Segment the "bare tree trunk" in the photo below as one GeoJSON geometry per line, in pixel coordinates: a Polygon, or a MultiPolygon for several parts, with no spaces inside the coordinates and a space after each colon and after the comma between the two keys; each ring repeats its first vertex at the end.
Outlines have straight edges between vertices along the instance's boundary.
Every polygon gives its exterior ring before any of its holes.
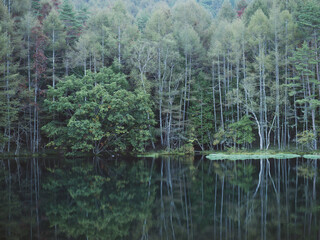
{"type": "Polygon", "coordinates": [[[121,29],[119,25],[118,28],[118,56],[119,68],[120,70],[121,64],[121,29]]]}
{"type": "Polygon", "coordinates": [[[183,117],[182,121],[183,127],[183,131],[185,130],[185,126],[186,112],[186,108],[187,94],[188,78],[188,56],[186,52],[185,54],[185,78],[184,91],[183,108],[183,117]]]}
{"type": "Polygon", "coordinates": [[[221,192],[222,190],[221,194],[221,198],[220,213],[220,239],[222,239],[222,225],[223,215],[223,211],[224,195],[224,183],[225,177],[223,174],[222,181],[222,185],[221,190],[222,188],[221,192]]]}
{"type": "Polygon", "coordinates": [[[274,21],[274,25],[275,33],[274,31],[275,47],[275,66],[276,84],[276,112],[277,120],[276,118],[277,130],[277,137],[278,149],[282,148],[281,147],[280,138],[280,113],[279,106],[280,102],[279,83],[279,60],[278,41],[277,20],[277,19],[275,16],[274,21]]]}
{"type": "Polygon", "coordinates": [[[239,68],[240,62],[239,64],[239,59],[237,59],[236,74],[237,84],[236,93],[237,97],[236,95],[237,99],[237,121],[241,120],[240,119],[240,111],[239,96],[239,68]]]}
{"type": "Polygon", "coordinates": [[[217,116],[216,109],[215,94],[215,75],[214,62],[212,65],[212,95],[213,101],[214,117],[214,122],[215,132],[217,132],[217,116]]]}
{"type": "MultiPolygon", "coordinates": [[[[245,81],[246,77],[246,65],[245,50],[244,35],[242,32],[242,58],[243,74],[243,78],[245,81]]],[[[249,106],[248,105],[248,98],[246,90],[245,93],[245,102],[246,106],[249,106]]],[[[249,113],[248,108],[246,107],[246,115],[250,114],[249,113]]]]}
{"type": "MultiPolygon", "coordinates": [[[[53,47],[52,54],[53,55],[52,60],[52,86],[54,90],[55,88],[55,32],[53,28],[52,33],[52,43],[53,47]]],[[[53,101],[55,101],[55,99],[53,96],[53,101]]]]}
{"type": "MultiPolygon", "coordinates": [[[[262,140],[262,148],[263,150],[264,142],[264,123],[263,106],[263,101],[264,97],[263,90],[263,78],[262,61],[262,44],[260,39],[259,44],[259,94],[260,92],[259,101],[259,114],[260,130],[261,128],[260,132],[262,140]]],[[[261,143],[260,144],[261,146],[261,143]]]]}
{"type": "MultiPolygon", "coordinates": [[[[6,128],[8,139],[8,144],[7,151],[10,152],[11,133],[11,125],[10,108],[10,102],[9,85],[9,81],[10,69],[10,65],[9,54],[7,54],[6,65],[6,88],[7,94],[6,92],[7,104],[7,124],[6,128]]],[[[9,41],[9,47],[10,45],[10,39],[9,41]]]]}
{"type": "Polygon", "coordinates": [[[218,58],[218,80],[219,92],[220,108],[221,123],[221,127],[224,131],[224,125],[223,110],[222,94],[221,85],[221,81],[220,70],[220,66],[219,55],[218,58]]]}

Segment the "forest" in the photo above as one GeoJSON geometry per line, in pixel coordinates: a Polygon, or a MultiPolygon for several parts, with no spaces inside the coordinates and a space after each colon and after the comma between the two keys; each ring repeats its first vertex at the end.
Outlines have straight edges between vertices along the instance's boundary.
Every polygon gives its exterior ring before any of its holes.
{"type": "Polygon", "coordinates": [[[0,4],[0,153],[17,153],[24,151],[35,153],[50,149],[55,151],[99,153],[110,152],[141,152],[158,150],[190,152],[194,151],[238,149],[301,149],[315,152],[318,148],[320,117],[320,87],[319,60],[320,2],[316,0],[177,0],[158,1],[154,0],[72,0],[2,0],[0,4]]]}

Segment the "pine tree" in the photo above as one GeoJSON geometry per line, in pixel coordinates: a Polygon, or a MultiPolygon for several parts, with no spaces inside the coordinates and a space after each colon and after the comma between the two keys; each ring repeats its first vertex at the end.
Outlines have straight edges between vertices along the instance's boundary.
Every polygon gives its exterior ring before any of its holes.
{"type": "Polygon", "coordinates": [[[48,38],[48,46],[50,51],[51,59],[51,67],[52,73],[49,75],[52,75],[52,84],[53,88],[55,88],[57,71],[59,74],[59,71],[62,67],[60,63],[58,67],[57,68],[57,63],[59,63],[59,59],[61,59],[62,55],[61,51],[65,49],[65,34],[62,21],[59,18],[59,14],[54,8],[47,17],[44,22],[44,32],[48,38]]]}
{"type": "Polygon", "coordinates": [[[79,36],[81,28],[81,23],[77,20],[77,16],[72,6],[69,1],[70,0],[64,0],[62,6],[61,4],[60,17],[65,26],[66,36],[66,41],[67,45],[72,46],[75,42],[76,40],[79,36]]]}

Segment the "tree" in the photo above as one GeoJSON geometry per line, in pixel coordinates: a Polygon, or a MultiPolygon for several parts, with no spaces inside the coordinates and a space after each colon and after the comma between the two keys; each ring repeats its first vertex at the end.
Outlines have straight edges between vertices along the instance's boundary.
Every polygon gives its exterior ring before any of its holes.
{"type": "Polygon", "coordinates": [[[243,116],[238,122],[233,123],[229,125],[228,126],[227,134],[229,138],[232,138],[234,145],[235,148],[237,144],[243,145],[246,144],[251,144],[255,139],[253,131],[253,128],[254,122],[250,120],[251,119],[247,116],[243,116]]]}
{"type": "Polygon", "coordinates": [[[67,147],[74,152],[79,151],[88,152],[92,151],[95,155],[107,150],[112,150],[123,151],[130,148],[135,151],[142,151],[150,137],[149,126],[154,125],[153,115],[147,95],[140,91],[132,92],[128,90],[128,83],[124,74],[117,74],[110,68],[102,69],[100,73],[89,73],[80,79],[74,76],[70,76],[57,84],[56,89],[49,87],[48,94],[50,98],[46,100],[49,112],[59,114],[61,119],[50,122],[42,128],[51,140],[48,146],[63,148],[67,147]],[[55,97],[55,101],[49,100],[55,97]],[[146,117],[149,113],[149,119],[146,117]]]}
{"type": "Polygon", "coordinates": [[[260,149],[264,148],[268,149],[270,142],[270,135],[274,122],[275,116],[277,115],[273,116],[273,121],[269,122],[268,117],[267,99],[266,72],[267,61],[266,50],[266,44],[268,28],[268,20],[264,13],[259,8],[252,17],[249,25],[249,29],[252,35],[251,43],[255,50],[254,54],[256,55],[256,65],[253,65],[251,76],[251,84],[248,77],[244,86],[249,99],[250,97],[250,102],[247,107],[253,116],[257,124],[260,141],[260,149]],[[254,80],[260,80],[257,85],[254,80]],[[254,103],[256,98],[260,103],[254,103]],[[257,98],[257,92],[259,93],[259,97],[257,98]],[[260,106],[257,108],[256,104],[260,106]],[[256,89],[255,88],[258,85],[256,89]]]}
{"type": "Polygon", "coordinates": [[[56,68],[57,60],[58,58],[59,60],[59,54],[57,57],[57,53],[61,54],[61,50],[65,49],[65,44],[64,40],[65,38],[65,34],[63,26],[63,24],[59,18],[59,14],[58,13],[54,8],[47,17],[44,22],[44,31],[49,40],[49,49],[51,50],[52,58],[51,64],[52,66],[52,85],[53,89],[55,88],[56,80],[56,74],[57,66],[56,68]]]}
{"type": "Polygon", "coordinates": [[[20,142],[19,136],[20,132],[19,127],[18,115],[20,108],[18,97],[20,92],[19,86],[21,78],[17,72],[16,58],[19,56],[16,54],[17,48],[17,44],[19,44],[17,34],[14,30],[14,22],[10,17],[9,13],[3,3],[0,3],[0,66],[1,70],[0,77],[0,114],[2,119],[0,126],[1,131],[0,136],[1,141],[0,150],[2,153],[6,149],[9,153],[12,149],[10,145],[18,139],[20,142]]]}
{"type": "Polygon", "coordinates": [[[224,0],[223,4],[220,10],[218,16],[219,21],[224,20],[231,22],[236,18],[236,13],[231,4],[229,0],[224,0]]]}
{"type": "Polygon", "coordinates": [[[320,101],[315,98],[315,91],[316,87],[319,83],[314,75],[315,65],[319,64],[316,58],[314,51],[308,46],[307,42],[304,42],[301,48],[298,48],[294,53],[291,59],[297,72],[296,78],[294,79],[298,81],[296,86],[302,95],[300,94],[299,100],[296,100],[297,103],[305,106],[305,116],[304,118],[305,130],[309,130],[307,122],[308,121],[307,116],[307,112],[311,110],[312,130],[315,137],[314,142],[314,149],[317,149],[317,133],[316,114],[316,110],[320,105],[320,101]]]}
{"type": "Polygon", "coordinates": [[[81,26],[79,22],[77,21],[76,14],[72,6],[69,1],[70,0],[64,0],[62,5],[61,6],[60,14],[60,18],[64,25],[64,30],[66,34],[65,40],[66,42],[65,57],[64,61],[65,67],[65,74],[68,75],[69,73],[69,61],[68,54],[74,45],[80,34],[81,26]]]}

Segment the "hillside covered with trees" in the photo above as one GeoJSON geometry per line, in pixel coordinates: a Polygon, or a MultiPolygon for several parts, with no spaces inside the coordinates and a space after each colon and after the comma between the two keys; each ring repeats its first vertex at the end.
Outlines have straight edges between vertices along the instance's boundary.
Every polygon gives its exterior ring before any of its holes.
{"type": "Polygon", "coordinates": [[[96,154],[108,151],[142,151],[157,149],[189,151],[193,149],[202,150],[237,148],[279,149],[298,148],[317,150],[320,128],[320,87],[319,60],[320,2],[316,0],[233,0],[187,0],[183,1],[113,0],[108,1],[94,0],[73,1],[69,0],[5,0],[0,2],[0,152],[18,152],[23,149],[34,152],[50,149],[91,152],[96,154]]]}

